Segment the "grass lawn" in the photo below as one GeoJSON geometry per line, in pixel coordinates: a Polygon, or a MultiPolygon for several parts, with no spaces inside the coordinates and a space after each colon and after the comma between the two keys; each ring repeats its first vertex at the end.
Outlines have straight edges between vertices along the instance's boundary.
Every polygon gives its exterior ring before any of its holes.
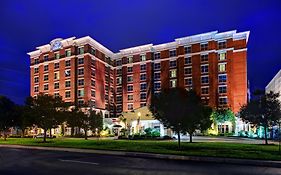
{"type": "Polygon", "coordinates": [[[106,150],[127,151],[168,154],[183,155],[204,156],[225,157],[251,159],[254,159],[281,160],[281,155],[278,154],[278,145],[258,145],[250,144],[228,143],[215,143],[211,142],[191,143],[186,143],[188,142],[181,143],[182,149],[178,151],[177,142],[171,141],[146,141],[124,140],[86,140],[78,138],[65,138],[49,139],[47,143],[42,143],[42,139],[22,138],[8,138],[7,142],[0,138],[0,144],[12,144],[34,146],[59,147],[77,148],[106,150]]]}

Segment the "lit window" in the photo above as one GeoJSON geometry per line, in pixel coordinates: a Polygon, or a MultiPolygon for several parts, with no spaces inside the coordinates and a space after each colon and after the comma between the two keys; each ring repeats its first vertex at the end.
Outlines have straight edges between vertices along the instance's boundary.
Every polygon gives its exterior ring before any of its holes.
{"type": "Polygon", "coordinates": [[[176,55],[176,50],[170,50],[169,53],[169,57],[175,57],[176,55]]]}
{"type": "Polygon", "coordinates": [[[65,63],[65,67],[69,67],[71,64],[70,60],[66,60],[65,63]]]}
{"type": "Polygon", "coordinates": [[[59,77],[59,72],[55,72],[54,74],[54,78],[55,80],[59,80],[60,76],[59,77]]]}
{"type": "Polygon", "coordinates": [[[218,71],[221,72],[225,72],[226,70],[226,63],[219,63],[218,66],[218,71]]]}
{"type": "Polygon", "coordinates": [[[160,70],[161,68],[161,63],[154,63],[154,70],[160,70]]]}
{"type": "Polygon", "coordinates": [[[142,61],[146,61],[146,55],[140,55],[140,60],[142,61]]]}
{"type": "Polygon", "coordinates": [[[206,95],[209,94],[209,87],[202,87],[201,89],[201,93],[202,95],[206,95]]]}
{"type": "Polygon", "coordinates": [[[118,84],[122,84],[122,77],[117,77],[116,82],[118,84]]]}
{"type": "Polygon", "coordinates": [[[65,81],[65,87],[71,87],[71,82],[69,81],[65,81]]]}
{"type": "Polygon", "coordinates": [[[127,58],[127,63],[133,63],[133,57],[132,56],[130,57],[127,58]]]}
{"type": "Polygon", "coordinates": [[[146,80],[146,74],[140,74],[140,79],[141,81],[146,80]]]}
{"type": "Polygon", "coordinates": [[[128,104],[128,110],[133,110],[133,104],[128,104]]]}
{"type": "Polygon", "coordinates": [[[95,48],[91,48],[91,53],[92,55],[96,55],[96,52],[95,48]]]}
{"type": "Polygon", "coordinates": [[[177,77],[177,70],[175,68],[174,70],[170,70],[170,78],[174,78],[177,77]]]}
{"type": "Polygon", "coordinates": [[[201,55],[201,62],[208,62],[208,54],[203,54],[205,55],[201,55]]]}
{"type": "Polygon", "coordinates": [[[84,95],[84,89],[78,89],[78,97],[83,97],[84,95]]]}
{"type": "MultiPolygon", "coordinates": [[[[132,101],[133,100],[133,96],[134,95],[130,94],[128,96],[128,101],[132,101]]],[[[120,97],[121,97],[121,96],[120,95],[120,97]]]]}
{"type": "Polygon", "coordinates": [[[177,81],[175,80],[170,80],[170,86],[171,88],[175,88],[176,86],[177,81]]]}
{"type": "Polygon", "coordinates": [[[65,70],[65,77],[70,77],[71,73],[70,70],[65,70]]]}
{"type": "Polygon", "coordinates": [[[223,93],[227,93],[227,86],[220,86],[218,87],[218,91],[221,95],[223,93]]]}
{"type": "Polygon", "coordinates": [[[208,43],[204,43],[200,44],[201,51],[209,50],[208,49],[208,43]]]}
{"type": "Polygon", "coordinates": [[[128,76],[127,79],[128,84],[129,83],[133,82],[133,76],[128,76]]]}
{"type": "Polygon", "coordinates": [[[71,50],[66,50],[65,53],[66,57],[72,56],[71,55],[71,50]]]}
{"type": "Polygon", "coordinates": [[[219,55],[218,59],[220,60],[218,61],[222,61],[226,59],[226,53],[221,53],[217,54],[219,55]]]}
{"type": "Polygon", "coordinates": [[[160,52],[156,52],[158,53],[154,53],[154,59],[157,60],[155,59],[160,59],[160,52]]]}
{"type": "Polygon", "coordinates": [[[223,83],[227,82],[227,75],[225,74],[220,74],[219,73],[218,78],[219,83],[223,83]]]}
{"type": "Polygon", "coordinates": [[[185,75],[189,75],[192,74],[192,68],[190,67],[186,67],[188,68],[184,68],[184,73],[185,75]]]}
{"type": "Polygon", "coordinates": [[[78,54],[84,54],[84,47],[79,47],[78,50],[78,54]]]}
{"type": "Polygon", "coordinates": [[[172,67],[176,67],[177,66],[177,62],[178,61],[174,60],[169,62],[171,63],[169,64],[171,68],[172,67]]]}
{"type": "Polygon", "coordinates": [[[201,83],[204,84],[208,84],[209,82],[209,77],[207,76],[202,76],[201,79],[201,83]]]}
{"type": "Polygon", "coordinates": [[[201,65],[201,73],[208,73],[208,65],[201,65]]]}
{"type": "Polygon", "coordinates": [[[192,61],[191,57],[185,57],[185,64],[191,64],[192,62],[192,61]]]}
{"type": "Polygon", "coordinates": [[[78,58],[78,62],[79,66],[80,64],[84,64],[84,58],[78,58]]]}
{"type": "Polygon", "coordinates": [[[59,59],[60,58],[60,54],[59,53],[55,53],[55,59],[59,59]]]}

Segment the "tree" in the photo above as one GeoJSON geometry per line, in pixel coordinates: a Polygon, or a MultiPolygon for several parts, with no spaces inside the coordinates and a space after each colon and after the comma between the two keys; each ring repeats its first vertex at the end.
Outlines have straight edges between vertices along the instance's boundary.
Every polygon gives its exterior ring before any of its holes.
{"type": "Polygon", "coordinates": [[[31,98],[30,99],[30,113],[34,118],[34,122],[38,127],[43,129],[44,133],[43,143],[44,142],[46,142],[47,130],[49,129],[56,128],[62,121],[62,117],[63,119],[66,105],[62,100],[61,97],[55,97],[47,94],[40,93],[37,97],[31,98]]]}
{"type": "Polygon", "coordinates": [[[66,112],[67,113],[66,122],[67,126],[71,128],[71,136],[74,136],[74,129],[76,126],[77,128],[79,124],[78,124],[80,120],[79,119],[79,109],[77,107],[73,107],[71,110],[66,112]]]}
{"type": "Polygon", "coordinates": [[[192,142],[192,135],[196,129],[204,130],[210,127],[211,123],[210,117],[212,110],[210,107],[206,106],[202,103],[201,98],[193,91],[187,91],[181,88],[174,88],[170,89],[166,89],[162,90],[160,94],[152,96],[151,104],[149,108],[153,115],[153,117],[161,122],[169,128],[176,132],[178,136],[178,145],[180,149],[180,134],[188,132],[190,136],[190,142],[192,142]]]}
{"type": "Polygon", "coordinates": [[[267,135],[267,128],[271,127],[276,124],[280,120],[281,116],[281,105],[279,100],[278,99],[279,95],[280,94],[271,92],[264,94],[259,91],[254,95],[258,98],[256,98],[252,99],[248,104],[242,106],[239,113],[241,118],[244,120],[249,122],[257,126],[263,126],[265,131],[265,144],[268,144],[267,135]]]}
{"type": "Polygon", "coordinates": [[[218,109],[214,110],[211,116],[212,116],[212,119],[215,124],[219,124],[223,123],[227,121],[231,122],[233,125],[234,127],[235,121],[235,114],[230,110],[232,109],[226,108],[216,108],[218,109]]]}
{"type": "Polygon", "coordinates": [[[100,134],[100,130],[101,132],[103,128],[103,117],[102,112],[97,113],[97,112],[92,110],[91,112],[90,110],[90,117],[89,115],[90,119],[89,121],[90,123],[90,128],[92,131],[96,131],[96,134],[99,138],[100,134]]]}
{"type": "Polygon", "coordinates": [[[0,96],[0,132],[3,132],[4,140],[6,141],[7,135],[8,129],[14,126],[15,116],[15,105],[11,100],[6,97],[2,96],[0,96]]]}

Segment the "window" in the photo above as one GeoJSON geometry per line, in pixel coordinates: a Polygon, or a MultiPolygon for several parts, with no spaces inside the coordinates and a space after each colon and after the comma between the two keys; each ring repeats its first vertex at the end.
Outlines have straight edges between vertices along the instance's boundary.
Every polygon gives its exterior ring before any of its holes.
{"type": "Polygon", "coordinates": [[[34,83],[38,83],[39,81],[39,77],[34,77],[34,83]]]}
{"type": "Polygon", "coordinates": [[[201,65],[201,73],[208,73],[208,65],[201,65]]]}
{"type": "Polygon", "coordinates": [[[170,78],[174,78],[177,77],[177,70],[175,69],[171,70],[170,71],[170,78]]]}
{"type": "Polygon", "coordinates": [[[223,49],[227,47],[226,45],[226,41],[219,41],[218,43],[218,47],[219,49],[223,49]]]}
{"type": "Polygon", "coordinates": [[[69,81],[65,81],[65,87],[71,87],[71,82],[69,81]]]}
{"type": "Polygon", "coordinates": [[[78,89],[78,97],[83,97],[84,95],[84,89],[78,89]]]}
{"type": "Polygon", "coordinates": [[[95,87],[95,80],[91,80],[91,86],[95,87]]]}
{"type": "Polygon", "coordinates": [[[133,67],[127,67],[127,71],[128,73],[132,73],[133,71],[133,67]]]}
{"type": "Polygon", "coordinates": [[[59,63],[57,62],[58,63],[54,63],[54,69],[59,69],[59,63]]]}
{"type": "Polygon", "coordinates": [[[225,52],[223,53],[219,53],[218,56],[218,60],[221,61],[225,60],[226,58],[226,53],[225,52]]]}
{"type": "Polygon", "coordinates": [[[190,67],[186,67],[188,68],[184,68],[184,73],[185,75],[189,75],[192,74],[192,68],[190,67]]]}
{"type": "Polygon", "coordinates": [[[80,68],[79,70],[78,68],[78,75],[84,75],[84,68],[80,68]]]}
{"type": "Polygon", "coordinates": [[[116,61],[116,66],[121,66],[122,64],[122,60],[120,59],[116,61]]]}
{"type": "Polygon", "coordinates": [[[128,110],[133,110],[133,104],[128,104],[128,110]]]}
{"type": "Polygon", "coordinates": [[[122,69],[117,69],[117,73],[118,75],[122,74],[122,69]]]}
{"type": "Polygon", "coordinates": [[[208,43],[204,43],[200,44],[201,51],[209,50],[208,49],[208,43]]]}
{"type": "Polygon", "coordinates": [[[223,83],[227,82],[227,75],[225,74],[220,74],[219,73],[218,78],[219,83],[223,83]]]}
{"type": "Polygon", "coordinates": [[[170,67],[176,67],[177,65],[177,64],[176,60],[171,61],[169,63],[170,67]]]}
{"type": "Polygon", "coordinates": [[[185,57],[185,64],[192,64],[192,61],[191,57],[185,57]]]}
{"type": "Polygon", "coordinates": [[[169,57],[175,57],[176,55],[176,50],[170,50],[169,53],[169,57]]]}
{"type": "Polygon", "coordinates": [[[129,83],[133,82],[133,76],[128,76],[127,79],[128,84],[129,83]]]}
{"type": "Polygon", "coordinates": [[[44,55],[44,61],[48,61],[48,55],[44,55]]]}
{"type": "Polygon", "coordinates": [[[227,93],[227,86],[220,86],[218,87],[218,91],[221,95],[223,93],[227,93]]]}
{"type": "Polygon", "coordinates": [[[71,64],[70,60],[66,60],[65,63],[65,67],[69,67],[71,64]]]}
{"type": "Polygon", "coordinates": [[[48,74],[47,74],[45,75],[44,76],[44,81],[48,81],[48,74]]]}
{"type": "Polygon", "coordinates": [[[225,105],[229,102],[228,101],[227,97],[219,97],[219,105],[225,105]]]}
{"type": "Polygon", "coordinates": [[[128,85],[127,87],[127,91],[130,92],[134,91],[133,90],[133,85],[128,85]]]}
{"type": "Polygon", "coordinates": [[[204,84],[208,84],[209,82],[209,77],[207,76],[202,76],[201,79],[201,83],[204,84]]]}
{"type": "Polygon", "coordinates": [[[184,49],[185,54],[191,53],[191,46],[185,46],[184,49]]]}
{"type": "Polygon", "coordinates": [[[188,78],[186,79],[185,80],[185,85],[187,86],[191,86],[192,84],[192,78],[188,78]]]}
{"type": "Polygon", "coordinates": [[[85,103],[84,102],[83,100],[78,100],[78,105],[81,106],[85,103]]]}
{"type": "Polygon", "coordinates": [[[116,80],[117,85],[118,84],[122,84],[122,77],[117,77],[116,80]]]}
{"type": "Polygon", "coordinates": [[[116,99],[117,102],[122,102],[122,96],[117,96],[116,99]]]}
{"type": "Polygon", "coordinates": [[[55,59],[59,59],[60,58],[60,54],[58,53],[59,52],[55,53],[55,59]]]}
{"type": "Polygon", "coordinates": [[[133,57],[131,56],[127,58],[127,63],[133,63],[133,57]]]}
{"type": "Polygon", "coordinates": [[[57,82],[55,83],[54,84],[54,89],[59,89],[59,83],[57,82]]]}
{"type": "Polygon", "coordinates": [[[146,103],[140,103],[140,107],[142,107],[146,106],[146,103]]]}
{"type": "Polygon", "coordinates": [[[54,78],[55,80],[59,80],[60,76],[59,78],[59,72],[55,72],[54,74],[54,78]]]}
{"type": "MultiPolygon", "coordinates": [[[[128,98],[128,101],[132,101],[133,99],[133,95],[131,94],[129,94],[127,98],[128,98]]],[[[120,97],[121,97],[121,96],[120,95],[120,97]]]]}
{"type": "Polygon", "coordinates": [[[66,50],[65,53],[66,57],[70,57],[71,55],[71,50],[66,50]]]}
{"type": "Polygon", "coordinates": [[[78,54],[84,54],[84,47],[79,47],[78,50],[78,54]]]}
{"type": "Polygon", "coordinates": [[[209,87],[202,87],[201,89],[201,93],[202,95],[206,95],[209,94],[209,87]]]}
{"type": "Polygon", "coordinates": [[[141,85],[140,83],[140,89],[141,91],[145,91],[147,86],[146,87],[146,83],[142,83],[141,85]]]}
{"type": "Polygon", "coordinates": [[[155,59],[160,59],[160,52],[156,52],[158,53],[154,53],[154,59],[157,60],[155,59]]]}
{"type": "Polygon", "coordinates": [[[146,61],[146,55],[140,55],[140,61],[146,61]]]}
{"type": "Polygon", "coordinates": [[[34,92],[39,92],[39,87],[37,86],[34,87],[34,92]]]}
{"type": "Polygon", "coordinates": [[[160,70],[161,68],[161,63],[160,62],[158,63],[154,63],[154,70],[160,70]]]}
{"type": "Polygon", "coordinates": [[[84,58],[78,58],[78,65],[83,64],[84,64],[84,58]]]}
{"type": "Polygon", "coordinates": [[[58,98],[60,96],[59,93],[60,92],[55,92],[54,95],[55,98],[58,98]]]}
{"type": "Polygon", "coordinates": [[[48,90],[49,87],[48,84],[44,84],[44,88],[42,89],[47,90],[48,90]]]}
{"type": "Polygon", "coordinates": [[[91,90],[91,96],[94,97],[95,97],[95,91],[93,90],[91,90]]]}
{"type": "Polygon", "coordinates": [[[78,79],[78,86],[83,86],[84,84],[84,79],[78,79]]]}
{"type": "Polygon", "coordinates": [[[93,68],[91,71],[91,76],[95,76],[95,70],[93,68]]]}
{"type": "Polygon", "coordinates": [[[121,93],[123,89],[121,88],[123,87],[117,87],[117,93],[121,93]]]}
{"type": "Polygon", "coordinates": [[[147,99],[146,98],[146,93],[141,93],[140,95],[140,99],[143,100],[147,99]]]}
{"type": "Polygon", "coordinates": [[[71,96],[71,92],[69,91],[65,91],[65,98],[70,98],[71,96]]]}
{"type": "Polygon", "coordinates": [[[154,79],[156,80],[160,80],[161,76],[160,72],[155,72],[154,75],[154,79]]]}
{"type": "Polygon", "coordinates": [[[154,85],[154,90],[156,91],[161,89],[161,83],[159,82],[155,82],[154,85]]]}
{"type": "Polygon", "coordinates": [[[226,70],[226,63],[219,63],[218,66],[218,71],[221,72],[225,72],[226,70]]]}
{"type": "Polygon", "coordinates": [[[140,74],[140,79],[141,81],[146,80],[146,74],[140,74]]]}
{"type": "Polygon", "coordinates": [[[34,59],[34,64],[39,64],[39,59],[34,59]]]}
{"type": "Polygon", "coordinates": [[[177,81],[174,79],[175,80],[170,80],[170,86],[171,88],[175,88],[176,86],[177,81]]]}
{"type": "Polygon", "coordinates": [[[201,55],[201,62],[208,62],[208,54],[203,54],[205,55],[201,55]]]}
{"type": "Polygon", "coordinates": [[[140,64],[140,69],[141,71],[145,71],[146,69],[146,64],[142,64],[141,66],[140,64]]]}
{"type": "Polygon", "coordinates": [[[44,71],[48,71],[48,65],[44,65],[44,71]]]}
{"type": "Polygon", "coordinates": [[[70,70],[65,70],[65,77],[70,77],[71,75],[71,74],[70,70]]]}
{"type": "Polygon", "coordinates": [[[34,73],[38,73],[39,72],[39,68],[37,67],[34,68],[34,73]]]}

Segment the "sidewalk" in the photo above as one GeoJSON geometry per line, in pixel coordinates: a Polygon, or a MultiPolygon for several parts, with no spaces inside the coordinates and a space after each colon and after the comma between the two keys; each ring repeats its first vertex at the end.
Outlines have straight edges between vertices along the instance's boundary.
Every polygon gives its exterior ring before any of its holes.
{"type": "Polygon", "coordinates": [[[85,149],[70,148],[48,147],[29,146],[15,145],[1,145],[0,143],[0,148],[26,149],[42,150],[55,151],[75,152],[78,153],[100,154],[106,155],[123,156],[131,157],[146,158],[160,159],[177,160],[191,161],[200,162],[221,163],[233,164],[244,165],[261,166],[272,167],[281,168],[281,161],[256,160],[246,159],[225,158],[215,157],[186,156],[174,155],[161,154],[149,153],[134,152],[116,151],[101,150],[85,149]]]}

